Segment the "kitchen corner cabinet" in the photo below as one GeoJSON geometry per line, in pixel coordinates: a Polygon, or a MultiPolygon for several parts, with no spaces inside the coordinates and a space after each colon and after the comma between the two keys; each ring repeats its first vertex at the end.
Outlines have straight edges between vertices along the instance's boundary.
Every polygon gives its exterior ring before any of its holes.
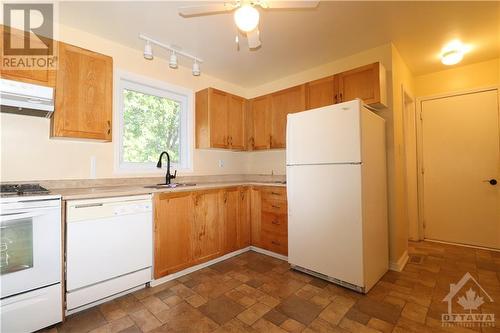
{"type": "Polygon", "coordinates": [[[222,200],[222,212],[224,224],[224,253],[229,253],[248,246],[250,245],[250,214],[249,209],[250,200],[247,187],[233,187],[225,189],[221,192],[222,200]]]}
{"type": "Polygon", "coordinates": [[[178,193],[162,193],[154,195],[154,277],[158,278],[186,268],[190,266],[193,258],[191,245],[193,222],[194,218],[193,211],[194,206],[192,196],[190,192],[180,192],[178,193]]]}
{"type": "Polygon", "coordinates": [[[196,93],[196,104],[195,108],[196,116],[196,148],[219,148],[241,150],[245,150],[245,118],[246,100],[238,96],[230,94],[226,92],[212,88],[207,88],[196,93]]]}
{"type": "Polygon", "coordinates": [[[305,110],[305,85],[300,85],[270,94],[271,112],[271,127],[270,148],[285,148],[286,142],[286,131],[287,115],[305,110]]]}
{"type": "Polygon", "coordinates": [[[258,97],[250,100],[249,115],[249,131],[248,144],[250,150],[260,150],[269,149],[271,146],[271,99],[269,94],[264,96],[258,97]]]}
{"type": "Polygon", "coordinates": [[[364,103],[376,107],[383,107],[387,106],[386,70],[379,62],[375,63],[349,70],[335,75],[335,79],[337,82],[338,91],[335,92],[335,97],[339,103],[357,98],[363,99],[364,103]]]}
{"type": "Polygon", "coordinates": [[[52,118],[51,136],[84,139],[94,139],[106,141],[111,141],[112,135],[112,99],[113,63],[111,57],[64,43],[59,42],[59,67],[56,82],[55,111],[52,118]]]}

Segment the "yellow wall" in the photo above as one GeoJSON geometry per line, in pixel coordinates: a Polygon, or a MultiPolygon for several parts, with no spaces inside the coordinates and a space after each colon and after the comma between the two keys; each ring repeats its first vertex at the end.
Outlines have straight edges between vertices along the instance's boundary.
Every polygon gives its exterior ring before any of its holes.
{"type": "Polygon", "coordinates": [[[415,92],[417,97],[431,96],[433,95],[491,86],[500,85],[500,58],[464,66],[455,67],[445,70],[415,77],[415,92]]]}
{"type": "Polygon", "coordinates": [[[393,129],[392,133],[387,135],[388,144],[388,161],[393,160],[388,165],[388,185],[390,189],[388,194],[389,212],[390,252],[391,261],[396,262],[404,255],[407,249],[408,237],[408,219],[407,204],[406,181],[403,116],[403,88],[411,95],[413,95],[414,87],[414,80],[412,74],[396,48],[392,44],[392,80],[393,110],[392,117],[393,129]]]}

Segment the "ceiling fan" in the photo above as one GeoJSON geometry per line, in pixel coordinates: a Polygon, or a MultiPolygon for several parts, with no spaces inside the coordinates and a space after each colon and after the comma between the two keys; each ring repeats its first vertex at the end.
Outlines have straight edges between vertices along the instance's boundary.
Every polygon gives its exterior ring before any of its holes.
{"type": "MultiPolygon", "coordinates": [[[[234,11],[234,17],[235,23],[239,30],[247,35],[249,48],[252,49],[258,48],[261,44],[258,27],[260,14],[256,7],[259,6],[264,9],[291,9],[314,8],[318,5],[319,1],[310,0],[302,1],[296,1],[250,0],[248,1],[241,0],[191,6],[179,7],[179,14],[184,17],[207,15],[234,11]]],[[[238,43],[238,36],[236,40],[238,43]]]]}

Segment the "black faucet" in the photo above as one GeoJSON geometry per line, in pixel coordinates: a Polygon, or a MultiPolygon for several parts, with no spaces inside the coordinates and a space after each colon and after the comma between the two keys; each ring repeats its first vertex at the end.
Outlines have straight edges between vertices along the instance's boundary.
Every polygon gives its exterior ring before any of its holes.
{"type": "Polygon", "coordinates": [[[176,177],[177,170],[176,169],[174,175],[171,175],[170,170],[170,158],[169,154],[165,151],[164,151],[160,154],[159,159],[157,164],[157,168],[162,168],[162,159],[163,155],[166,155],[167,157],[167,168],[165,184],[169,185],[170,183],[171,185],[171,179],[175,179],[176,177]]]}

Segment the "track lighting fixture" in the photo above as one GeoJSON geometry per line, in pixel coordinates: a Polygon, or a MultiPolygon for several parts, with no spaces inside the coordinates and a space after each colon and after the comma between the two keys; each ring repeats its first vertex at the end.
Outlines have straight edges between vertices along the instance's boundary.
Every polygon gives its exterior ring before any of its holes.
{"type": "Polygon", "coordinates": [[[196,61],[198,60],[194,60],[192,68],[192,72],[193,76],[200,76],[200,67],[198,62],[196,61]]]}
{"type": "Polygon", "coordinates": [[[176,69],[178,66],[177,60],[177,56],[175,52],[176,51],[172,51],[169,60],[169,67],[173,69],[176,69]]]}
{"type": "Polygon", "coordinates": [[[169,67],[173,69],[178,68],[178,55],[188,58],[193,60],[192,72],[193,76],[199,76],[201,72],[200,69],[200,64],[203,60],[190,54],[181,51],[177,48],[162,43],[140,33],[139,38],[146,42],[144,49],[144,58],[149,60],[153,60],[153,53],[152,46],[153,44],[167,50],[171,52],[169,59],[169,67]]]}
{"type": "Polygon", "coordinates": [[[151,43],[148,41],[147,40],[144,49],[144,58],[148,60],[152,60],[153,58],[153,53],[151,43]]]}

